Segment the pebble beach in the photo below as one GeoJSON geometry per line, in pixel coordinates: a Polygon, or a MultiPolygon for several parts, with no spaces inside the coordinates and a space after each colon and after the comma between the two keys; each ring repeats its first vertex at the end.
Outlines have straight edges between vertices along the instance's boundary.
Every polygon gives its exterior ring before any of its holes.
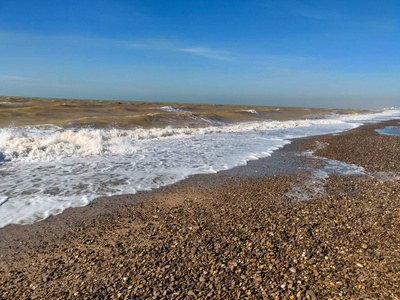
{"type": "Polygon", "coordinates": [[[86,207],[68,209],[61,214],[30,225],[9,225],[0,230],[0,298],[7,299],[400,299],[400,192],[399,188],[400,136],[379,135],[375,129],[398,125],[399,119],[375,124],[369,124],[343,133],[295,140],[266,158],[250,162],[248,165],[210,175],[195,175],[175,184],[156,190],[134,194],[99,198],[86,207]],[[318,171],[334,160],[363,169],[361,174],[332,173],[318,178],[318,171]]]}

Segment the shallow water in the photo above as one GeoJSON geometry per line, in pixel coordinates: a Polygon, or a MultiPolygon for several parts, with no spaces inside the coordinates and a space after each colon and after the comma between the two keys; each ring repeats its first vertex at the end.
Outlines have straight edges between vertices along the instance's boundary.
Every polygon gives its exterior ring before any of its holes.
{"type": "Polygon", "coordinates": [[[396,136],[400,136],[400,126],[391,126],[381,129],[376,129],[376,133],[377,132],[384,135],[396,136]]]}
{"type": "Polygon", "coordinates": [[[214,124],[218,125],[248,121],[303,119],[317,119],[328,115],[363,113],[363,111],[331,109],[303,108],[256,106],[232,105],[186,104],[118,101],[105,101],[58,99],[28,98],[0,97],[0,127],[15,126],[26,126],[50,124],[65,127],[83,127],[108,128],[112,127],[123,128],[146,127],[155,127],[159,128],[168,126],[181,127],[206,127],[214,124]]]}
{"type": "MultiPolygon", "coordinates": [[[[0,227],[13,223],[28,224],[61,212],[66,208],[86,205],[98,196],[129,193],[152,189],[179,181],[193,174],[203,174],[217,172],[245,164],[249,161],[268,156],[294,138],[345,131],[367,122],[375,122],[400,116],[400,112],[392,110],[375,114],[351,114],[337,115],[328,110],[326,115],[305,119],[288,119],[294,110],[279,121],[270,119],[230,123],[222,119],[211,121],[197,121],[197,126],[183,126],[181,119],[169,126],[155,126],[141,127],[137,126],[113,127],[82,126],[74,125],[62,126],[62,116],[57,116],[55,124],[44,123],[33,126],[9,126],[0,129],[0,227]]],[[[190,105],[177,106],[158,104],[157,110],[167,114],[180,114],[193,109],[190,105]]],[[[230,107],[218,107],[213,113],[228,114],[230,107]]],[[[259,108],[246,108],[252,110],[246,114],[260,117],[259,108]]],[[[299,116],[303,116],[307,109],[298,109],[299,116]]],[[[109,104],[99,103],[104,108],[109,104]]],[[[82,105],[88,109],[86,101],[82,105]]]]}

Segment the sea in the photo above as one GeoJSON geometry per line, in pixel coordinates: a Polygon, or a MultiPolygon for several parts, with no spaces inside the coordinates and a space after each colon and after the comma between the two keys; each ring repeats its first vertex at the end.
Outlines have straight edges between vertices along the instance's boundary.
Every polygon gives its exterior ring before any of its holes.
{"type": "Polygon", "coordinates": [[[247,162],[269,156],[275,151],[297,138],[343,132],[367,123],[400,118],[400,110],[394,108],[370,111],[323,110],[295,108],[232,106],[204,106],[155,103],[150,104],[117,102],[89,102],[85,100],[33,99],[2,99],[0,101],[0,206],[0,228],[10,224],[30,224],[60,213],[67,208],[87,205],[100,196],[123,194],[131,194],[172,184],[195,174],[209,174],[247,164],[247,162]]]}

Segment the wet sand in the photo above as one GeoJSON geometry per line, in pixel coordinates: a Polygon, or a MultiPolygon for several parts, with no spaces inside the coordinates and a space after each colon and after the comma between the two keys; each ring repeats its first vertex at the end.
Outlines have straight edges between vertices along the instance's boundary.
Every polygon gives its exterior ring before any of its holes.
{"type": "Polygon", "coordinates": [[[28,226],[10,225],[0,230],[0,297],[6,299],[57,299],[182,299],[306,299],[398,299],[400,295],[400,205],[399,175],[400,155],[400,137],[379,135],[374,129],[398,124],[398,120],[368,125],[337,135],[329,135],[297,140],[267,158],[251,162],[246,166],[210,175],[196,175],[176,184],[153,191],[98,199],[86,207],[65,210],[62,214],[28,226]],[[301,154],[308,150],[314,150],[316,155],[359,165],[367,169],[364,176],[332,174],[326,180],[316,177],[316,171],[324,167],[327,161],[301,154]]]}
{"type": "Polygon", "coordinates": [[[340,109],[310,108],[282,107],[198,104],[161,103],[143,102],[80,100],[68,99],[34,98],[0,97],[0,127],[15,126],[29,126],[49,124],[67,127],[87,126],[101,128],[118,127],[122,128],[143,127],[164,127],[168,125],[178,127],[203,127],[212,124],[267,120],[282,120],[312,118],[319,118],[323,115],[330,114],[350,114],[368,112],[360,110],[340,109]]]}

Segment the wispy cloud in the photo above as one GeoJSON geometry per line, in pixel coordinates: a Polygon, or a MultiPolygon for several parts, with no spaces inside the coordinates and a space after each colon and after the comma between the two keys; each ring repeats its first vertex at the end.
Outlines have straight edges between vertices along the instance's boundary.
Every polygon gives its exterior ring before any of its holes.
{"type": "MultiPolygon", "coordinates": [[[[198,57],[200,59],[207,59],[226,63],[233,62],[244,65],[253,66],[260,66],[272,70],[299,70],[315,63],[313,58],[293,55],[285,55],[273,54],[263,51],[259,52],[254,50],[250,53],[246,51],[229,51],[219,48],[193,46],[188,43],[171,38],[141,38],[129,40],[86,36],[62,35],[50,36],[29,34],[12,34],[0,31],[0,38],[14,39],[18,41],[26,40],[30,41],[39,42],[42,44],[51,43],[61,43],[69,45],[73,44],[74,47],[88,46],[99,48],[106,48],[121,49],[121,51],[148,51],[155,55],[164,53],[173,55],[198,57]]],[[[17,76],[10,76],[2,75],[0,80],[12,80],[17,81],[30,80],[28,78],[17,76]]]]}
{"type": "Polygon", "coordinates": [[[7,81],[29,81],[30,79],[26,77],[18,76],[4,75],[0,75],[0,80],[7,81]]]}
{"type": "Polygon", "coordinates": [[[163,39],[147,39],[142,41],[132,42],[124,42],[125,46],[129,48],[138,48],[156,50],[161,50],[177,52],[184,52],[195,55],[205,57],[210,59],[228,61],[233,61],[234,59],[227,54],[230,54],[226,51],[216,50],[210,48],[204,47],[182,47],[182,43],[173,40],[163,39]]]}
{"type": "Polygon", "coordinates": [[[224,51],[218,51],[208,48],[183,48],[178,50],[180,51],[196,55],[201,56],[212,59],[218,60],[229,61],[233,61],[232,57],[228,57],[227,53],[224,51]]]}
{"type": "Polygon", "coordinates": [[[146,38],[148,39],[143,39],[135,41],[120,41],[121,45],[123,45],[123,47],[132,48],[138,48],[154,50],[160,50],[175,51],[178,47],[179,42],[178,42],[174,40],[161,38],[146,38]]]}
{"type": "MultiPolygon", "coordinates": [[[[70,44],[79,45],[90,45],[94,47],[110,47],[123,49],[142,50],[176,53],[183,53],[212,60],[230,62],[235,62],[247,64],[257,64],[265,66],[269,68],[297,68],[310,62],[310,59],[305,57],[285,55],[273,55],[264,53],[252,54],[244,52],[227,51],[222,49],[216,49],[208,47],[193,47],[184,42],[170,38],[143,38],[135,40],[130,40],[103,38],[86,36],[81,36],[65,35],[53,36],[18,34],[9,33],[0,31],[0,39],[2,37],[11,40],[32,40],[44,44],[48,42],[54,43],[54,41],[70,44]]],[[[6,78],[0,78],[6,81],[6,78]]]]}
{"type": "Polygon", "coordinates": [[[27,41],[52,42],[56,41],[71,44],[87,44],[101,46],[138,49],[162,51],[167,52],[183,52],[215,60],[230,61],[234,61],[232,54],[227,51],[213,49],[206,47],[192,47],[181,41],[165,38],[145,38],[134,40],[122,40],[115,39],[94,37],[82,36],[64,35],[50,36],[30,34],[25,34],[1,31],[0,32],[0,40],[5,40],[10,42],[17,41],[15,42],[27,41]]]}

